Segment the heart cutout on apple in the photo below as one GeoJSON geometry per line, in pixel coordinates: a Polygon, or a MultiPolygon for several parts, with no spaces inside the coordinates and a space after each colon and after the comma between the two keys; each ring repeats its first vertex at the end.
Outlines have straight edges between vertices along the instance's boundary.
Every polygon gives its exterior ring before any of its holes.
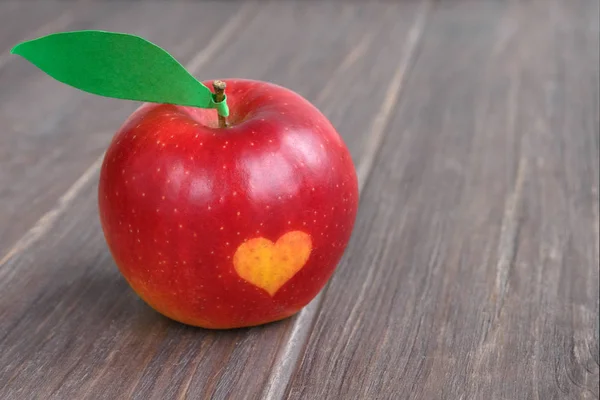
{"type": "Polygon", "coordinates": [[[233,258],[234,267],[239,276],[251,284],[264,290],[272,296],[300,270],[304,267],[310,256],[312,249],[312,243],[310,235],[300,231],[291,231],[281,236],[275,243],[263,237],[253,238],[241,244],[237,249],[233,258]]]}

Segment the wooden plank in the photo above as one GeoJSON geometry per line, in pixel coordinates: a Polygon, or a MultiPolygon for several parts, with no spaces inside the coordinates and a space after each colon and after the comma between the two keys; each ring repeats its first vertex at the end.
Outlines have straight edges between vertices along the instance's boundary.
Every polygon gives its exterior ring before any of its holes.
{"type": "MultiPolygon", "coordinates": [[[[1,330],[0,379],[0,397],[32,393],[48,393],[51,398],[260,398],[274,362],[279,362],[278,348],[295,328],[293,319],[256,328],[219,332],[189,328],[160,317],[137,298],[119,275],[107,251],[98,222],[95,197],[97,170],[95,165],[59,202],[58,206],[31,233],[31,239],[0,263],[0,290],[4,294],[0,309],[1,330]]],[[[399,62],[407,58],[403,44],[419,10],[418,4],[346,4],[333,6],[325,3],[249,3],[254,17],[244,23],[244,34],[229,39],[203,68],[203,76],[240,76],[271,80],[299,91],[325,110],[347,141],[359,166],[366,157],[365,149],[376,149],[378,143],[370,144],[369,129],[378,118],[379,98],[386,90],[399,62]],[[323,84],[321,76],[327,76],[329,80],[323,84]]],[[[187,62],[192,66],[202,59],[201,55],[187,62]]]]}
{"type": "MultiPolygon", "coordinates": [[[[15,251],[15,244],[77,179],[102,153],[116,129],[139,103],[103,98],[83,93],[53,80],[25,61],[7,63],[0,71],[0,160],[2,167],[0,174],[0,258],[15,251]]],[[[87,29],[101,29],[128,32],[141,35],[166,48],[184,63],[192,60],[211,39],[218,30],[240,7],[240,3],[174,4],[163,2],[131,3],[103,3],[91,2],[72,9],[73,20],[64,30],[87,29]],[[199,24],[198,17],[206,14],[206,20],[199,24]]]]}
{"type": "Polygon", "coordinates": [[[391,123],[361,200],[359,220],[349,251],[325,294],[322,306],[303,357],[286,395],[291,399],[397,399],[598,399],[598,3],[583,0],[572,2],[439,2],[430,21],[401,103],[391,123]]]}

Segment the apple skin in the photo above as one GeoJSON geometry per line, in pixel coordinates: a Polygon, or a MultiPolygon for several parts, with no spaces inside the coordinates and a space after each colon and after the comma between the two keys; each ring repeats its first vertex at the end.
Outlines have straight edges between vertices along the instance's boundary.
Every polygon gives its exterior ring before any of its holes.
{"type": "Polygon", "coordinates": [[[295,92],[271,83],[249,80],[225,80],[227,100],[230,108],[229,127],[219,129],[216,111],[174,105],[145,103],[130,116],[115,135],[106,153],[101,170],[98,193],[100,221],[108,247],[121,273],[135,292],[156,311],[181,323],[211,329],[222,329],[254,326],[286,318],[298,312],[319,293],[333,273],[349,241],[356,216],[359,196],[355,169],[348,149],[332,125],[319,110],[295,92]],[[275,242],[288,232],[301,232],[310,236],[311,248],[306,264],[273,294],[242,278],[234,267],[233,260],[239,245],[260,237],[275,242]]]}

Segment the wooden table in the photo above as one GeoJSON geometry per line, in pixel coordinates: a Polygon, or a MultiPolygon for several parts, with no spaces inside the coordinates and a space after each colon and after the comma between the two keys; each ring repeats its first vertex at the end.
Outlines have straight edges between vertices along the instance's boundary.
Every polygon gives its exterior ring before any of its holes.
{"type": "Polygon", "coordinates": [[[0,1],[0,399],[475,399],[598,399],[599,370],[599,225],[598,196],[599,166],[599,8],[595,0],[503,1],[105,1],[0,1]],[[116,129],[139,104],[87,95],[50,79],[30,64],[7,52],[15,43],[52,32],[79,29],[117,30],[141,35],[167,49],[201,79],[233,76],[270,80],[297,91],[318,106],[341,132],[356,162],[362,197],[353,238],[337,271],[322,293],[296,317],[261,327],[228,331],[208,331],[184,326],[161,317],[139,300],[121,277],[107,249],[98,221],[96,190],[101,157],[116,129]]]}

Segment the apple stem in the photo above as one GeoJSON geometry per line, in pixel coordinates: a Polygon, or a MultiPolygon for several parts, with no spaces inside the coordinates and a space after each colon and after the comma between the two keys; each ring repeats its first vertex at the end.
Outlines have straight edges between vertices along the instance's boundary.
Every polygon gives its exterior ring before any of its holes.
{"type": "MultiPolygon", "coordinates": [[[[213,83],[213,87],[215,91],[215,99],[218,103],[219,102],[223,101],[225,96],[224,93],[226,87],[226,83],[220,80],[215,80],[213,83]]],[[[221,128],[226,128],[227,126],[227,118],[223,116],[219,115],[218,116],[218,120],[220,129],[221,128]]]]}

